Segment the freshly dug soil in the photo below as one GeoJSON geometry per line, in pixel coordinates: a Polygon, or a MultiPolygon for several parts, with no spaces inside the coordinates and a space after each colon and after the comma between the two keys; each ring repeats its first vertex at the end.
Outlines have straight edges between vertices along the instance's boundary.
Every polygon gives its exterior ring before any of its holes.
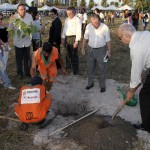
{"type": "Polygon", "coordinates": [[[133,149],[133,145],[132,145],[137,138],[136,136],[136,132],[132,125],[119,118],[115,118],[114,122],[113,120],[113,125],[111,124],[110,123],[111,118],[109,116],[103,117],[105,116],[93,115],[77,123],[72,126],[67,128],[67,129],[64,131],[68,133],[67,138],[70,139],[70,138],[76,141],[79,144],[84,146],[82,147],[87,147],[84,149],[89,150],[122,150],[133,149]]]}

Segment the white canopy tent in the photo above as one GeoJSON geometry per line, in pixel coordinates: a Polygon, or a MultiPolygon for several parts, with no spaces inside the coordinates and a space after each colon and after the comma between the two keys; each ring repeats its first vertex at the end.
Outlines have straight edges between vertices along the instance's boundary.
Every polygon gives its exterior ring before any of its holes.
{"type": "Polygon", "coordinates": [[[117,9],[120,10],[127,10],[125,9],[129,10],[132,10],[133,8],[127,5],[125,5],[117,9]]]}
{"type": "Polygon", "coordinates": [[[56,7],[52,6],[51,9],[57,9],[55,10],[59,11],[61,10],[56,7]]]}
{"type": "Polygon", "coordinates": [[[8,3],[3,3],[5,4],[0,5],[0,10],[15,10],[16,9],[15,6],[8,3]]]}
{"type": "Polygon", "coordinates": [[[100,6],[95,6],[90,10],[95,10],[97,8],[100,10],[106,10],[106,7],[100,6]]]}
{"type": "Polygon", "coordinates": [[[118,10],[118,8],[112,5],[108,7],[106,7],[106,10],[118,10]]]}
{"type": "Polygon", "coordinates": [[[40,8],[38,8],[38,11],[44,11],[48,10],[48,11],[52,9],[52,8],[46,5],[40,8]]]}

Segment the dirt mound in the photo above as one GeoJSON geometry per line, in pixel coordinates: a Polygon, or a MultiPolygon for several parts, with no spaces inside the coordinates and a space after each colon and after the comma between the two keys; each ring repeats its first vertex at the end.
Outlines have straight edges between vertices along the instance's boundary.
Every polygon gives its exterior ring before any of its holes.
{"type": "Polygon", "coordinates": [[[84,146],[85,147],[86,145],[86,150],[115,150],[120,150],[133,149],[133,145],[132,145],[137,138],[136,136],[136,132],[132,125],[119,118],[115,118],[114,123],[114,125],[111,124],[107,121],[110,120],[110,117],[106,116],[107,117],[97,116],[99,115],[94,115],[77,123],[74,125],[66,129],[67,130],[64,131],[68,133],[67,138],[70,138],[74,140],[79,144],[84,146]]]}

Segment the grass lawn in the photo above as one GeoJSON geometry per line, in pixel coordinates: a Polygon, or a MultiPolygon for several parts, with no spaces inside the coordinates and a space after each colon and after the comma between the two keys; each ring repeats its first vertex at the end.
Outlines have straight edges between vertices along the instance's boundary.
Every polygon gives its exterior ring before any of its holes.
{"type": "MultiPolygon", "coordinates": [[[[111,34],[112,52],[112,57],[107,66],[107,78],[116,80],[118,82],[125,83],[129,83],[130,75],[130,69],[131,65],[130,60],[129,49],[127,45],[125,45],[118,39],[117,34],[117,29],[118,27],[121,23],[121,19],[116,19],[115,24],[114,26],[109,26],[111,34]]],[[[37,147],[33,145],[32,140],[33,136],[36,131],[36,129],[31,127],[30,131],[24,132],[19,130],[15,123],[11,122],[6,121],[8,120],[1,119],[0,122],[0,150],[21,150],[19,149],[25,150],[30,149],[34,150],[34,149],[38,150],[44,149],[44,145],[37,147]]],[[[7,71],[10,78],[11,79],[14,86],[18,89],[14,91],[4,89],[2,85],[0,85],[0,115],[10,116],[15,118],[15,115],[13,110],[13,106],[12,104],[17,101],[18,96],[20,87],[30,81],[30,79],[26,78],[22,80],[17,80],[16,75],[15,52],[12,43],[12,50],[9,55],[9,58],[7,67],[7,71]]],[[[79,49],[80,59],[80,64],[81,76],[86,77],[86,56],[82,56],[80,51],[81,47],[80,45],[79,49]]],[[[43,34],[42,37],[42,41],[47,41],[49,31],[50,23],[45,30],[44,36],[43,34]]],[[[50,17],[43,17],[43,24],[48,21],[50,17]]],[[[61,48],[62,54],[62,55],[64,59],[65,50],[62,46],[61,48]]],[[[61,18],[63,22],[64,22],[64,18],[61,18]]],[[[150,24],[148,27],[149,31],[150,29],[150,24]]],[[[140,24],[140,30],[142,26],[140,24]]]]}

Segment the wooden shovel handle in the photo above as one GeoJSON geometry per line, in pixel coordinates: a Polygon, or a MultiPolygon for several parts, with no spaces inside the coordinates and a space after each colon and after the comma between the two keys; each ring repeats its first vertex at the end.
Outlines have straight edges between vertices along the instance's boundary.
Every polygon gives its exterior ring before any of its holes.
{"type": "Polygon", "coordinates": [[[12,118],[5,116],[0,116],[1,119],[5,119],[17,122],[21,122],[19,121],[21,120],[12,118]]]}
{"type": "Polygon", "coordinates": [[[112,116],[112,121],[114,118],[124,106],[128,101],[128,99],[124,99],[126,100],[123,100],[121,105],[119,106],[121,107],[118,107],[112,116]]]}

